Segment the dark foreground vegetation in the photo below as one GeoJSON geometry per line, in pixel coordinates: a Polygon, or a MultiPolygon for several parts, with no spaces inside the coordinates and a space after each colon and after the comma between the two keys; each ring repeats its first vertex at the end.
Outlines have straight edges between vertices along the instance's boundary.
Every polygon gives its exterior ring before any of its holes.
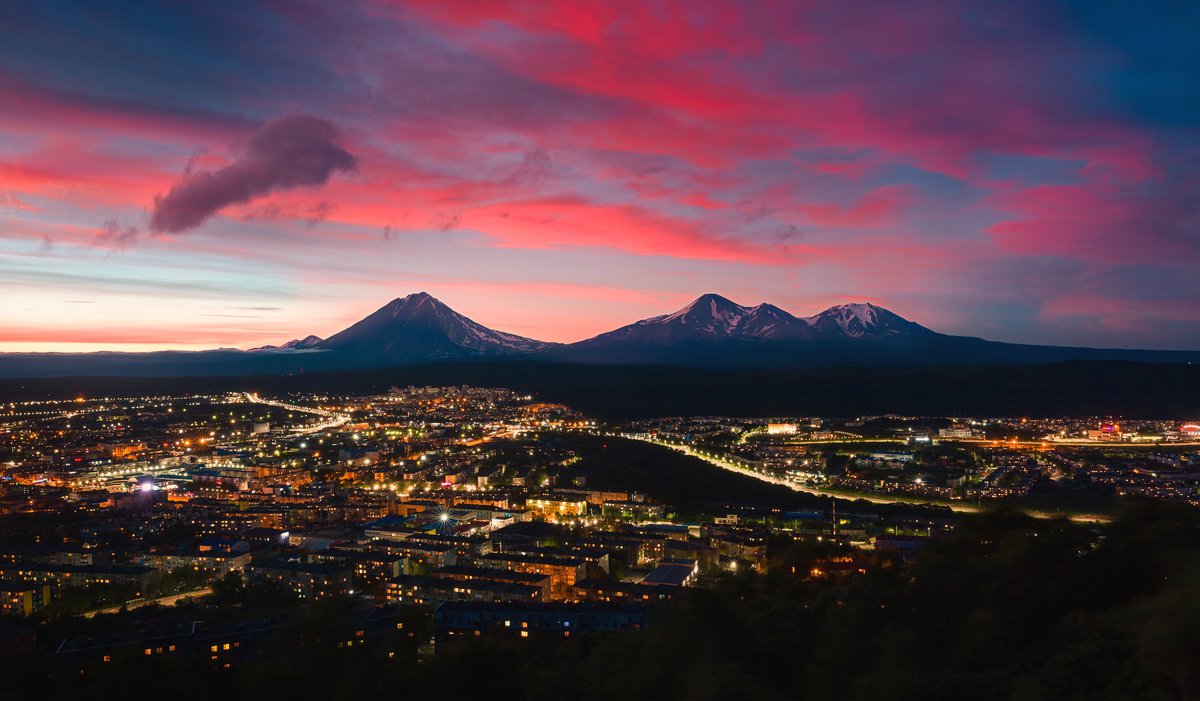
{"type": "MultiPolygon", "coordinates": [[[[1099,529],[1061,521],[1035,520],[1010,511],[966,517],[950,537],[925,549],[911,563],[875,554],[862,562],[865,573],[838,580],[809,576],[812,564],[834,553],[828,543],[778,541],[769,574],[730,574],[662,609],[647,629],[574,639],[474,639],[442,645],[432,657],[417,652],[429,634],[428,614],[415,609],[395,644],[344,648],[334,643],[355,638],[349,603],[335,601],[301,608],[261,646],[260,652],[225,669],[204,656],[129,658],[82,673],[48,654],[5,655],[5,699],[77,698],[172,699],[178,701],[251,698],[338,699],[464,698],[509,699],[1029,699],[1195,699],[1200,692],[1200,515],[1194,509],[1162,504],[1127,504],[1116,521],[1099,529]]],[[[248,616],[271,602],[220,587],[211,603],[177,608],[172,617],[211,621],[248,616]]],[[[52,647],[57,636],[128,624],[126,617],[54,620],[43,626],[39,644],[52,647]]]]}
{"type": "Polygon", "coordinates": [[[0,401],[33,399],[194,393],[201,387],[210,392],[251,390],[277,396],[295,392],[332,392],[346,395],[385,392],[392,386],[468,384],[483,387],[505,387],[566,404],[602,420],[624,420],[679,415],[765,416],[782,415],[854,416],[891,413],[928,416],[1119,416],[1153,418],[1200,416],[1200,365],[1086,361],[1034,365],[883,368],[873,367],[816,368],[804,370],[720,370],[682,367],[551,364],[528,361],[453,363],[380,369],[231,377],[83,377],[0,379],[0,401]]]}

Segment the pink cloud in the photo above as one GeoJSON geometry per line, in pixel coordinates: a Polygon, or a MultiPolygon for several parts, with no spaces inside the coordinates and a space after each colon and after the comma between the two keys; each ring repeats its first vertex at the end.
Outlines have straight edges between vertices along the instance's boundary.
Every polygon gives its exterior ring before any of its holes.
{"type": "MultiPolygon", "coordinates": [[[[605,258],[612,277],[650,263],[675,275],[669,290],[652,282],[623,292],[613,284],[556,288],[551,275],[532,270],[525,290],[547,311],[556,295],[585,304],[593,331],[622,314],[599,309],[600,296],[630,314],[661,298],[707,290],[716,269],[727,287],[768,288],[783,299],[831,301],[867,295],[968,324],[976,307],[958,309],[961,299],[1009,304],[1031,318],[1039,309],[1066,309],[1062,290],[1086,274],[1139,277],[1157,264],[1196,261],[1196,186],[1189,142],[1172,154],[1172,135],[1115,106],[1102,70],[1121,58],[1055,26],[1056,10],[1041,3],[992,4],[967,10],[940,3],[719,2],[702,4],[629,0],[556,4],[423,0],[338,7],[294,5],[282,9],[280,55],[227,53],[247,74],[209,82],[190,107],[172,103],[180,94],[155,83],[155,73],[87,86],[4,74],[0,94],[9,150],[0,155],[2,234],[27,252],[44,240],[83,245],[109,220],[118,235],[144,223],[155,194],[166,193],[156,228],[177,232],[217,214],[200,235],[156,238],[156,254],[221,258],[235,267],[263,263],[333,284],[363,275],[364,261],[408,273],[449,264],[473,265],[518,250],[591,274],[585,255],[605,258]],[[330,178],[329,162],[291,183],[281,167],[252,178],[228,146],[271,117],[304,109],[339,125],[338,148],[358,159],[355,178],[330,178]]],[[[555,307],[534,326],[575,323],[555,307]]],[[[1101,318],[1107,296],[1091,289],[1101,318]]]]}
{"type": "Polygon", "coordinates": [[[912,199],[912,194],[906,186],[891,185],[879,188],[868,192],[859,199],[847,205],[829,204],[802,204],[795,207],[814,224],[824,227],[849,228],[866,228],[896,223],[896,217],[912,199]]]}
{"type": "Polygon", "coordinates": [[[1076,185],[1045,185],[1027,188],[1017,188],[995,195],[991,200],[998,210],[1013,217],[986,229],[1005,250],[1024,255],[1052,255],[1089,261],[1116,263],[1149,263],[1170,258],[1197,258],[1196,244],[1186,236],[1179,224],[1196,215],[1196,204],[1189,197],[1141,193],[1108,182],[1076,185]]]}

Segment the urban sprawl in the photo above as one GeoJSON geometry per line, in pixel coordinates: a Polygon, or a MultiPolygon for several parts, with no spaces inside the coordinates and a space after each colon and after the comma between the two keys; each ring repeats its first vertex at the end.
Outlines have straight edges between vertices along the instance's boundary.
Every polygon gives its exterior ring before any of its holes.
{"type": "MultiPolygon", "coordinates": [[[[902,567],[917,551],[953,531],[959,513],[1007,503],[1038,517],[1104,520],[1104,505],[1123,496],[1200,503],[1200,424],[1189,420],[1065,419],[950,417],[679,417],[603,425],[570,408],[507,390],[465,387],[400,387],[376,396],[261,396],[255,393],[23,402],[0,405],[0,645],[82,672],[125,658],[188,655],[224,669],[261,654],[264,641],[317,601],[343,599],[352,611],[330,648],[365,646],[381,655],[430,655],[459,637],[566,638],[645,628],[687,588],[715,586],[724,578],[773,574],[805,580],[842,581],[881,567],[902,567]],[[775,492],[699,494],[652,478],[667,461],[685,461],[688,469],[722,470],[775,492]],[[796,543],[820,544],[803,560],[787,555],[796,543]],[[66,617],[89,622],[83,626],[48,628],[44,623],[66,617]],[[622,461],[635,452],[647,463],[628,467],[622,461]]],[[[701,477],[683,473],[672,484],[685,487],[701,477]]]]}

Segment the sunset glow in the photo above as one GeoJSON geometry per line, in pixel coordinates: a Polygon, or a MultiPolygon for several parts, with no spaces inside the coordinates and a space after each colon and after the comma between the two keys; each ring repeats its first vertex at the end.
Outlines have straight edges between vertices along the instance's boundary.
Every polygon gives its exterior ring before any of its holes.
{"type": "Polygon", "coordinates": [[[55,3],[9,3],[0,18],[0,351],[47,351],[247,348],[315,334],[326,338],[394,298],[423,290],[488,327],[548,341],[574,341],[681,306],[703,292],[718,292],[744,305],[768,301],[803,316],[846,301],[872,301],[938,331],[1007,341],[1115,347],[1200,349],[1199,48],[1188,29],[1197,19],[1100,3],[959,3],[701,2],[507,3],[416,0],[408,3],[180,3],[151,8],[104,3],[62,12],[55,3]]]}

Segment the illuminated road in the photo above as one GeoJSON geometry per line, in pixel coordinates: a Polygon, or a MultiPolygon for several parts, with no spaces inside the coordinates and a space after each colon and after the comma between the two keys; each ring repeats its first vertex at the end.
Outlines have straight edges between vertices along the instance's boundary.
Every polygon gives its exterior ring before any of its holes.
{"type": "MultiPolygon", "coordinates": [[[[621,437],[662,446],[699,459],[726,470],[796,491],[817,495],[852,500],[862,500],[878,504],[903,504],[938,507],[944,507],[958,513],[977,513],[984,510],[982,506],[944,501],[932,501],[918,496],[886,495],[831,489],[806,485],[759,472],[735,463],[717,455],[699,452],[690,447],[654,439],[644,434],[621,433],[621,437]]],[[[1106,522],[1112,519],[1105,514],[1062,514],[1041,510],[1022,508],[1025,513],[1035,518],[1053,518],[1066,517],[1073,521],[1094,522],[1106,522]]]]}
{"type": "Polygon", "coordinates": [[[247,392],[243,394],[247,402],[257,403],[296,412],[301,412],[326,418],[328,420],[317,424],[290,428],[291,432],[299,434],[309,434],[343,426],[351,420],[349,416],[321,409],[299,405],[263,398],[256,393],[247,392]]]}
{"type": "Polygon", "coordinates": [[[211,587],[204,588],[148,600],[141,600],[129,603],[97,609],[83,613],[83,617],[90,618],[101,614],[118,613],[122,608],[133,609],[152,604],[157,604],[165,606],[171,606],[181,600],[191,597],[199,597],[206,596],[212,593],[211,587]]]}
{"type": "MultiPolygon", "coordinates": [[[[657,440],[642,434],[622,433],[622,437],[662,446],[704,461],[726,470],[796,491],[823,496],[858,499],[881,504],[907,503],[921,505],[936,505],[918,497],[886,496],[829,489],[807,485],[763,473],[737,464],[714,454],[699,452],[688,446],[657,440]]],[[[968,512],[978,512],[979,508],[974,506],[946,504],[952,510],[968,512]]]]}
{"type": "MultiPolygon", "coordinates": [[[[841,438],[817,440],[797,439],[791,439],[786,441],[786,445],[810,445],[833,444],[887,443],[904,443],[906,439],[897,437],[879,438],[872,438],[856,437],[854,438],[841,438]]],[[[748,440],[743,440],[742,443],[748,442],[748,440]]],[[[755,435],[767,435],[765,434],[752,434],[755,435]]],[[[747,437],[751,435],[746,433],[747,437]]]]}
{"type": "Polygon", "coordinates": [[[473,447],[487,443],[495,440],[511,438],[519,434],[520,429],[503,428],[492,432],[485,436],[473,439],[465,439],[460,442],[465,446],[473,447]]]}
{"type": "MultiPolygon", "coordinates": [[[[1061,447],[1157,448],[1170,447],[1193,447],[1200,446],[1200,442],[1194,441],[1165,442],[1161,441],[1106,441],[1095,441],[1088,439],[1064,439],[1023,441],[977,438],[934,438],[941,444],[969,444],[987,447],[1000,447],[1046,449],[1061,447]]],[[[786,440],[786,445],[822,445],[887,443],[898,444],[906,444],[906,439],[902,437],[886,438],[846,438],[817,440],[799,439],[786,440]]],[[[745,443],[754,435],[764,435],[746,433],[738,442],[745,443]]]]}

